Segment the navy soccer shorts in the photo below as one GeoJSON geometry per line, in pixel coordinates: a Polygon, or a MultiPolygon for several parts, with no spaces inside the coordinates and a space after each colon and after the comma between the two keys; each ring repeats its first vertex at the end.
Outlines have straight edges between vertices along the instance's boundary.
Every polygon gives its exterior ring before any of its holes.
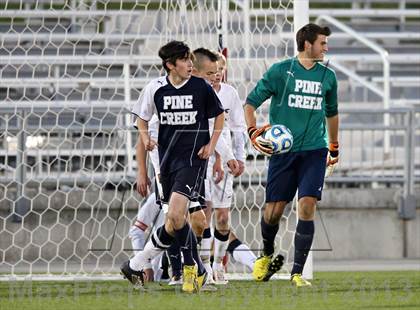
{"type": "Polygon", "coordinates": [[[161,175],[160,179],[163,191],[163,201],[168,203],[173,192],[176,192],[187,197],[192,202],[199,202],[199,204],[191,204],[189,211],[191,213],[205,208],[205,195],[204,180],[206,177],[206,170],[204,164],[203,166],[183,167],[167,175],[161,175]]]}
{"type": "Polygon", "coordinates": [[[274,155],[270,158],[268,171],[266,191],[266,202],[292,201],[298,190],[298,199],[308,196],[315,197],[319,200],[321,199],[326,167],[326,160],[328,151],[325,147],[321,149],[296,152],[274,155]]]}

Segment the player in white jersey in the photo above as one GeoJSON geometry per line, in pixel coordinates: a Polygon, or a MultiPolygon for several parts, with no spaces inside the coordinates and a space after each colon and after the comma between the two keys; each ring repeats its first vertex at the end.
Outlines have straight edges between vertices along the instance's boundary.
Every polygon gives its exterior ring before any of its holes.
{"type": "MultiPolygon", "coordinates": [[[[222,82],[223,77],[226,65],[223,55],[218,54],[218,69],[213,87],[225,111],[225,126],[218,144],[224,143],[224,148],[217,149],[220,155],[225,170],[230,170],[230,173],[226,173],[221,182],[211,177],[212,173],[210,164],[207,173],[207,177],[205,185],[206,193],[206,203],[208,207],[205,212],[209,223],[211,219],[211,212],[214,207],[216,221],[214,231],[214,257],[213,270],[209,269],[208,273],[212,273],[216,284],[227,284],[224,275],[224,268],[222,261],[229,243],[229,235],[230,231],[229,222],[230,209],[233,193],[233,178],[242,174],[244,170],[245,154],[245,138],[246,126],[243,114],[242,102],[236,90],[231,86],[222,82]],[[232,162],[238,165],[237,169],[232,169],[232,162]]],[[[204,265],[209,268],[209,264],[205,264],[209,259],[210,252],[205,250],[211,248],[212,238],[210,228],[203,233],[202,249],[201,254],[204,265]]],[[[209,161],[217,163],[217,159],[213,156],[209,161]]]]}
{"type": "MultiPolygon", "coordinates": [[[[141,207],[139,206],[138,212],[135,223],[131,228],[129,232],[129,236],[132,243],[133,249],[135,252],[139,251],[143,249],[146,237],[145,231],[151,226],[156,224],[154,222],[160,212],[160,208],[158,203],[156,203],[156,197],[154,193],[151,193],[148,197],[146,201],[141,207]]],[[[151,162],[156,176],[158,176],[160,171],[158,154],[157,150],[154,150],[149,153],[151,162]]],[[[149,125],[149,134],[152,138],[157,140],[158,130],[158,120],[156,116],[154,116],[151,121],[149,125]]],[[[137,147],[141,141],[137,141],[136,152],[138,152],[137,147]]],[[[140,169],[138,169],[138,175],[137,179],[139,179],[140,169]]],[[[137,181],[137,187],[139,187],[141,183],[137,181]]],[[[137,190],[140,192],[140,189],[137,190]]]]}
{"type": "MultiPolygon", "coordinates": [[[[149,195],[144,204],[139,207],[135,222],[129,232],[129,236],[134,253],[143,250],[148,235],[146,232],[149,227],[151,231],[154,227],[158,227],[162,225],[164,220],[164,212],[161,212],[161,208],[156,201],[156,195],[153,191],[149,195]]],[[[159,280],[161,271],[160,266],[162,256],[159,256],[144,268],[145,276],[145,280],[159,280]]],[[[157,179],[160,172],[158,151],[155,149],[148,154],[153,167],[157,179]]],[[[149,123],[149,134],[151,138],[157,140],[158,134],[158,128],[159,124],[158,119],[155,115],[149,123]]],[[[143,142],[138,139],[136,148],[136,152],[142,152],[137,148],[138,144],[143,142]]],[[[137,182],[137,186],[140,187],[140,182],[137,182]]],[[[138,169],[138,174],[140,173],[140,169],[138,169]]],[[[135,157],[139,157],[142,155],[138,155],[135,157]]],[[[140,193],[140,188],[137,189],[140,193]]],[[[153,232],[150,231],[149,234],[153,232]]]]}

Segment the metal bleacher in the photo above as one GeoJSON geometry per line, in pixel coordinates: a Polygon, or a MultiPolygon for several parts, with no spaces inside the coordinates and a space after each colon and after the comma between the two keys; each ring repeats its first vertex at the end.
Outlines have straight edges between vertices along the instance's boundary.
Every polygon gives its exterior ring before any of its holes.
{"type": "MultiPolygon", "coordinates": [[[[161,66],[156,54],[157,48],[167,39],[162,34],[167,32],[158,1],[136,1],[141,9],[135,10],[124,8],[108,9],[101,7],[72,6],[76,1],[54,1],[54,5],[64,5],[65,9],[51,10],[51,1],[17,1],[7,1],[8,6],[0,10],[0,112],[5,114],[24,109],[32,111],[46,109],[64,109],[60,119],[50,114],[51,124],[45,123],[40,127],[39,115],[30,115],[28,121],[28,132],[40,134],[49,128],[57,129],[57,136],[51,139],[51,149],[29,150],[27,154],[33,162],[43,156],[52,161],[60,146],[60,156],[72,156],[75,144],[80,144],[80,158],[93,149],[91,162],[117,162],[115,172],[126,173],[124,149],[101,151],[101,145],[117,144],[121,136],[113,132],[112,124],[121,123],[120,129],[128,128],[127,120],[120,119],[121,110],[129,106],[124,88],[129,82],[131,102],[135,100],[148,80],[161,74],[161,66]],[[86,140],[71,145],[59,145],[63,135],[77,135],[83,125],[89,135],[86,140]],[[88,142],[98,129],[110,132],[97,137],[95,144],[88,142]],[[92,116],[87,119],[83,111],[93,109],[92,116]],[[154,4],[146,11],[140,5],[154,4]],[[69,129],[63,131],[64,124],[70,125],[69,129]],[[109,142],[111,136],[117,138],[109,142]]],[[[409,104],[420,105],[420,2],[412,0],[380,0],[337,1],[315,0],[310,2],[310,20],[322,15],[333,16],[389,52],[391,78],[390,83],[391,104],[402,106],[409,104]]],[[[249,71],[262,73],[268,65],[287,55],[293,55],[291,23],[283,23],[292,10],[265,10],[261,8],[250,8],[248,16],[241,12],[229,12],[230,28],[226,36],[227,45],[230,50],[229,81],[238,88],[242,99],[261,74],[250,76],[249,71]],[[244,19],[250,21],[250,45],[243,45],[244,19]],[[262,26],[260,16],[269,16],[262,26]],[[275,29],[270,33],[265,29],[275,29]]],[[[330,25],[334,31],[329,43],[329,57],[350,70],[356,75],[380,87],[384,82],[380,57],[347,33],[339,31],[334,25],[330,25]]],[[[338,70],[340,106],[346,108],[370,107],[374,109],[381,106],[381,98],[338,70]]],[[[14,166],[16,154],[6,149],[7,142],[5,135],[0,135],[0,164],[14,166]]],[[[208,46],[214,48],[218,45],[213,26],[217,20],[212,20],[209,27],[201,29],[208,37],[208,46]]],[[[20,130],[19,112],[11,117],[7,130],[15,136],[20,130]]],[[[78,169],[91,169],[80,159],[70,170],[77,173],[78,169]]],[[[202,18],[202,13],[186,12],[191,23],[202,18]]],[[[248,1],[232,1],[241,10],[248,1]]],[[[0,130],[6,129],[6,116],[0,119],[0,130]]],[[[42,167],[38,166],[32,173],[42,174],[42,167]]],[[[351,122],[354,118],[343,118],[344,123],[351,122]]],[[[61,168],[57,165],[57,176],[61,168]]],[[[134,1],[122,1],[129,4],[134,1]]],[[[98,169],[98,174],[105,170],[98,169]]]]}
{"type": "MultiPolygon", "coordinates": [[[[134,12],[127,10],[73,9],[54,11],[48,9],[49,1],[45,1],[45,9],[31,10],[30,5],[33,1],[26,1],[27,8],[3,10],[0,14],[3,18],[20,18],[29,22],[16,24],[11,28],[7,22],[0,26],[1,33],[0,64],[2,68],[2,84],[9,88],[18,89],[24,87],[51,85],[62,87],[71,87],[88,84],[101,88],[106,82],[106,78],[114,78],[116,84],[122,74],[122,64],[139,65],[138,74],[132,77],[132,83],[140,88],[148,81],[144,79],[146,71],[150,77],[150,70],[154,70],[152,77],[159,74],[160,65],[155,50],[164,39],[161,35],[163,29],[154,33],[137,31],[132,27],[123,32],[116,25],[121,24],[123,19],[131,14],[132,22],[139,20],[143,11],[134,12]],[[98,70],[94,71],[98,65],[111,66],[111,74],[105,75],[98,70]],[[25,65],[32,66],[39,65],[38,76],[33,76],[33,69],[25,75],[25,65]],[[103,33],[95,33],[95,21],[103,23],[103,33]],[[77,73],[82,65],[87,67],[82,74],[75,76],[71,69],[77,73]],[[45,70],[41,64],[50,65],[55,70],[45,70]],[[19,76],[15,71],[19,66],[19,76]]],[[[389,52],[394,88],[401,88],[401,85],[415,85],[420,71],[420,19],[420,6],[417,1],[378,1],[374,0],[360,1],[337,1],[332,4],[328,1],[311,1],[310,17],[314,17],[325,14],[346,20],[346,24],[356,30],[363,33],[365,37],[379,44],[389,52]],[[405,83],[398,83],[403,79],[405,83]]],[[[336,31],[330,41],[330,57],[340,62],[356,68],[356,73],[366,77],[377,83],[382,83],[377,69],[380,61],[376,55],[358,43],[346,33],[336,31]]],[[[276,61],[279,57],[279,50],[288,55],[293,55],[293,45],[288,42],[294,38],[289,24],[284,24],[275,34],[280,42],[273,42],[273,36],[268,33],[258,33],[255,40],[247,47],[232,49],[230,56],[240,61],[244,54],[244,49],[250,49],[250,58],[265,58],[268,63],[276,61]],[[258,46],[262,44],[267,44],[263,50],[258,46]]],[[[242,18],[232,16],[232,30],[227,39],[235,48],[241,41],[241,36],[233,28],[241,26],[242,18]]],[[[251,26],[258,28],[253,19],[259,15],[271,15],[285,14],[284,10],[265,11],[261,9],[250,10],[251,26]]],[[[159,14],[157,10],[149,9],[147,13],[149,21],[144,21],[146,28],[155,26],[159,14]]],[[[243,80],[243,74],[235,74],[234,79],[243,80]]],[[[211,44],[218,38],[209,38],[211,44]]],[[[55,4],[66,3],[57,0],[55,4]]],[[[409,94],[407,99],[412,99],[413,95],[409,94]]],[[[14,1],[8,1],[10,6],[14,1]]],[[[240,3],[245,1],[232,1],[240,3]]],[[[134,1],[123,1],[129,3],[134,1]]]]}

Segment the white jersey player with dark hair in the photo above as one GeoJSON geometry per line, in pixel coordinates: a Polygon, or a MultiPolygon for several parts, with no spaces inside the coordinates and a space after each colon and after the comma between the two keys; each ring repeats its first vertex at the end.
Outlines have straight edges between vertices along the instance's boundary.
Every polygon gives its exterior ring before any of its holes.
{"type": "Polygon", "coordinates": [[[229,171],[219,183],[218,180],[211,177],[212,172],[210,164],[207,172],[206,185],[206,200],[207,208],[205,211],[208,219],[210,222],[212,209],[214,209],[216,222],[214,226],[214,238],[212,237],[210,228],[206,229],[203,235],[201,256],[204,264],[208,272],[212,273],[216,284],[227,284],[224,274],[224,268],[222,261],[229,243],[230,221],[230,209],[233,193],[233,178],[242,174],[244,170],[245,154],[245,138],[246,126],[243,112],[242,103],[236,90],[231,86],[222,82],[224,72],[226,63],[221,54],[215,53],[218,58],[218,64],[217,73],[213,84],[213,88],[221,102],[225,113],[225,126],[216,148],[221,158],[211,157],[209,163],[215,163],[220,159],[224,169],[229,171]],[[210,248],[213,239],[214,259],[212,270],[205,262],[208,261],[210,253],[205,250],[210,248]],[[224,147],[217,148],[222,142],[224,147]]]}
{"type": "MultiPolygon", "coordinates": [[[[143,250],[146,238],[145,230],[157,224],[153,222],[159,215],[160,211],[160,207],[156,200],[156,196],[154,192],[151,192],[142,206],[139,207],[135,223],[134,223],[129,232],[129,236],[132,243],[133,249],[135,252],[143,250]]],[[[160,171],[158,154],[157,149],[149,152],[149,157],[153,167],[156,177],[159,175],[160,171]]],[[[151,138],[157,140],[158,130],[158,121],[157,117],[153,117],[149,124],[149,134],[151,138]]],[[[142,151],[137,149],[141,146],[141,139],[138,139],[136,149],[137,153],[142,151]]],[[[141,169],[138,169],[138,179],[141,178],[141,169]]],[[[140,186],[141,182],[139,180],[136,186],[140,186]]],[[[136,159],[142,156],[136,155],[136,159]]],[[[137,190],[141,193],[140,189],[137,190]]]]}
{"type": "MultiPolygon", "coordinates": [[[[139,251],[143,250],[148,237],[147,230],[150,230],[149,235],[151,234],[154,227],[158,227],[162,225],[164,220],[164,212],[161,211],[161,207],[157,201],[157,198],[155,192],[150,193],[145,202],[141,205],[139,207],[135,222],[129,231],[129,236],[132,246],[132,248],[135,254],[139,251]]],[[[144,266],[145,277],[145,281],[159,280],[160,266],[160,256],[144,266]]],[[[154,170],[156,178],[156,182],[158,182],[158,177],[160,173],[159,156],[157,149],[155,149],[149,153],[149,158],[154,170]]],[[[149,134],[151,138],[157,140],[159,123],[157,118],[155,115],[149,123],[149,134]]],[[[141,145],[141,140],[139,137],[136,147],[136,152],[143,152],[139,148],[141,145]]],[[[140,186],[141,182],[140,180],[142,171],[138,168],[138,180],[137,185],[140,186]]],[[[137,154],[136,159],[139,160],[143,155],[137,154]]],[[[138,190],[141,193],[140,187],[138,190]]]]}
{"type": "MultiPolygon", "coordinates": [[[[245,167],[246,156],[247,156],[245,147],[247,138],[246,131],[246,122],[244,117],[239,116],[239,113],[243,112],[242,102],[238,103],[239,96],[236,90],[228,84],[223,82],[226,78],[227,61],[225,56],[219,52],[218,55],[218,73],[213,87],[217,94],[223,105],[226,99],[222,90],[229,86],[233,89],[232,94],[231,102],[236,102],[236,104],[231,105],[231,112],[225,108],[225,115],[227,112],[228,130],[230,127],[230,134],[228,138],[232,138],[233,153],[239,165],[239,171],[236,177],[243,174],[245,167]],[[233,124],[229,126],[229,122],[232,122],[233,119],[233,124]]],[[[245,265],[251,271],[254,263],[257,258],[250,248],[240,240],[231,229],[229,236],[229,243],[227,249],[227,253],[229,253],[235,262],[245,265]]]]}

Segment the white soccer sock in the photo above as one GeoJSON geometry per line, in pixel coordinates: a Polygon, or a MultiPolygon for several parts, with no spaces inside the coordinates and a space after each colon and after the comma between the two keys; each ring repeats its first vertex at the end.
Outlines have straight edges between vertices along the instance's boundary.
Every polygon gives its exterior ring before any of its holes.
{"type": "Polygon", "coordinates": [[[224,256],[225,256],[226,252],[229,242],[227,238],[226,237],[226,241],[223,241],[217,238],[217,233],[215,233],[214,242],[214,262],[217,264],[221,264],[224,256]]]}
{"type": "Polygon", "coordinates": [[[151,265],[154,273],[154,281],[160,281],[163,271],[161,267],[162,257],[164,253],[163,252],[161,253],[151,261],[151,265]]]}
{"type": "Polygon", "coordinates": [[[212,237],[210,238],[204,238],[201,240],[200,253],[200,257],[202,258],[203,262],[206,260],[210,260],[211,251],[212,237]]]}
{"type": "Polygon", "coordinates": [[[213,279],[213,271],[211,266],[210,261],[206,262],[203,261],[202,263],[208,275],[209,280],[210,278],[213,279]]]}
{"type": "Polygon", "coordinates": [[[202,261],[203,265],[206,270],[208,274],[208,278],[210,282],[213,278],[213,273],[210,262],[211,251],[211,247],[213,240],[213,236],[210,232],[210,231],[209,227],[206,233],[206,229],[203,235],[203,239],[201,240],[200,253],[200,257],[202,261]]]}
{"type": "Polygon", "coordinates": [[[164,251],[163,250],[163,249],[155,247],[153,244],[152,240],[149,240],[146,244],[143,251],[139,251],[130,261],[129,265],[131,269],[136,271],[144,269],[144,268],[150,261],[164,251]]]}
{"type": "Polygon", "coordinates": [[[146,234],[145,231],[144,231],[139,228],[135,226],[132,226],[130,229],[129,234],[129,238],[131,242],[132,246],[133,251],[134,249],[134,254],[137,254],[137,252],[143,250],[145,243],[146,234]]]}
{"type": "Polygon", "coordinates": [[[235,261],[247,266],[252,272],[254,263],[257,258],[247,245],[243,244],[241,244],[234,249],[232,254],[235,261]]]}

